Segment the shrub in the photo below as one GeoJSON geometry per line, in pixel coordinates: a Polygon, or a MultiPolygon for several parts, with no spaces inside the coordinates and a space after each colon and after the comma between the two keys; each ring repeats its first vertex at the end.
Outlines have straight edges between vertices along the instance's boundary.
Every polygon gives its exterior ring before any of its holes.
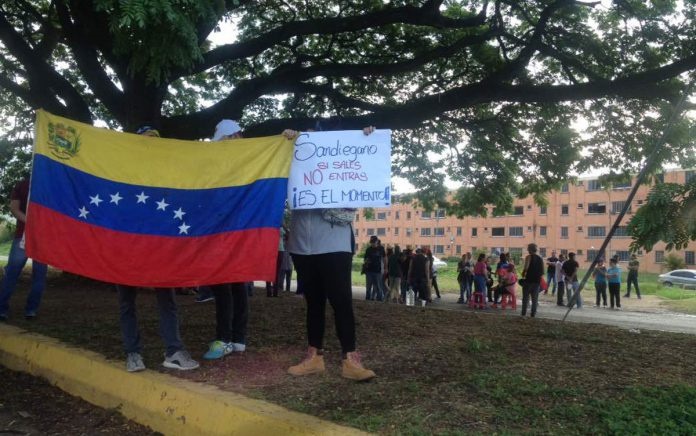
{"type": "Polygon", "coordinates": [[[674,253],[669,253],[664,259],[664,263],[669,272],[670,270],[681,269],[685,267],[684,259],[678,256],[674,253]]]}

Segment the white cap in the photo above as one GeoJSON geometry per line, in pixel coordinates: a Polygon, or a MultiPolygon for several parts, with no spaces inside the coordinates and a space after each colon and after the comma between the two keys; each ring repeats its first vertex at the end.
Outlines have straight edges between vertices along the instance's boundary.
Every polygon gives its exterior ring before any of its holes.
{"type": "Polygon", "coordinates": [[[212,139],[213,141],[217,141],[221,140],[225,136],[233,135],[241,131],[241,128],[237,122],[232,120],[227,119],[223,119],[217,124],[214,135],[212,139]]]}

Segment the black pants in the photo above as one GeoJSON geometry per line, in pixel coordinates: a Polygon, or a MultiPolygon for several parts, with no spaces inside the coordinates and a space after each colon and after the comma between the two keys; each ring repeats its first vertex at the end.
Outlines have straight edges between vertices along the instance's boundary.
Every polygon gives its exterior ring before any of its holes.
{"type": "Polygon", "coordinates": [[[603,306],[607,307],[607,284],[604,282],[595,282],[596,296],[596,305],[599,306],[600,304],[600,296],[603,303],[603,306]]]}
{"type": "Polygon", "coordinates": [[[521,315],[525,317],[530,298],[531,296],[531,317],[535,317],[537,311],[538,301],[538,296],[540,288],[540,283],[526,283],[522,286],[523,292],[522,306],[521,315]]]}
{"type": "Polygon", "coordinates": [[[431,280],[431,282],[432,286],[436,293],[437,298],[441,298],[441,297],[437,281],[437,278],[433,276],[431,280]]]}
{"type": "Polygon", "coordinates": [[[626,296],[630,297],[631,291],[631,285],[634,284],[636,290],[636,294],[640,299],[641,295],[639,290],[638,281],[638,276],[637,272],[630,271],[628,272],[627,281],[627,289],[626,296]]]}
{"type": "Polygon", "coordinates": [[[322,349],[325,330],[325,310],[327,298],[333,309],[337,335],[340,342],[343,354],[355,351],[355,325],[352,302],[352,282],[351,278],[352,258],[352,253],[341,252],[313,255],[292,255],[298,278],[301,282],[307,304],[307,332],[309,345],[318,349],[322,349]]]}
{"type": "Polygon", "coordinates": [[[559,280],[557,284],[557,304],[560,305],[564,305],[565,285],[564,280],[559,280]]]}
{"type": "Polygon", "coordinates": [[[610,304],[611,308],[615,307],[619,308],[621,307],[620,300],[620,283],[608,283],[609,289],[610,304]]]}
{"type": "Polygon", "coordinates": [[[220,284],[211,286],[215,297],[216,313],[216,339],[226,342],[231,342],[245,344],[249,312],[248,301],[248,297],[245,283],[229,283],[227,284],[220,284]]]}

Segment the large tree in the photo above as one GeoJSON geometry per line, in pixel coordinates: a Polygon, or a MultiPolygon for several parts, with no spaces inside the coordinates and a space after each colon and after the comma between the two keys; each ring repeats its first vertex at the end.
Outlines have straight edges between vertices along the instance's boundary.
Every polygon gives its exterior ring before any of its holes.
{"type": "MultiPolygon", "coordinates": [[[[607,167],[619,178],[636,171],[656,143],[672,105],[696,72],[696,7],[693,1],[462,0],[458,1],[289,0],[4,0],[0,5],[0,115],[23,128],[33,108],[42,107],[54,113],[87,122],[104,121],[111,127],[129,130],[146,121],[158,124],[165,136],[181,138],[209,137],[219,118],[240,118],[248,135],[274,134],[287,127],[306,128],[315,118],[338,115],[344,128],[357,128],[368,124],[394,129],[394,172],[407,178],[422,191],[421,200],[426,206],[445,203],[444,175],[463,184],[448,206],[457,215],[485,213],[487,203],[506,211],[515,196],[541,194],[593,166],[607,167]],[[222,43],[213,44],[209,38],[215,30],[223,29],[222,43]],[[588,123],[583,132],[577,122],[588,123]]],[[[668,159],[693,164],[693,125],[682,119],[664,146],[655,168],[668,159]]]]}

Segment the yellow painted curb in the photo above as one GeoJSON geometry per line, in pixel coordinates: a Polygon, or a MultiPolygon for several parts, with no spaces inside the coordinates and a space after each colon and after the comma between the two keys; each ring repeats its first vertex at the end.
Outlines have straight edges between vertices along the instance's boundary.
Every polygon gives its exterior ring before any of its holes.
{"type": "Polygon", "coordinates": [[[273,404],[247,398],[241,395],[222,391],[215,387],[180,379],[152,371],[128,373],[119,365],[94,352],[67,346],[54,339],[31,333],[10,325],[0,325],[0,364],[10,368],[43,377],[62,390],[103,408],[116,408],[126,417],[166,435],[350,435],[366,434],[357,430],[327,422],[311,416],[293,412],[273,404]]]}

